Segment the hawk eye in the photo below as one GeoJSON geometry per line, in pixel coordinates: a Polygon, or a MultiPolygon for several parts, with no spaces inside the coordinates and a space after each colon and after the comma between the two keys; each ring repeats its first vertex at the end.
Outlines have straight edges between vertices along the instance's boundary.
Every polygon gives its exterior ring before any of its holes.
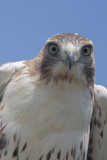
{"type": "Polygon", "coordinates": [[[58,45],[56,44],[50,44],[48,49],[49,53],[53,54],[57,54],[59,50],[58,47],[58,45]]]}
{"type": "Polygon", "coordinates": [[[91,46],[84,46],[81,51],[82,55],[87,56],[89,56],[91,53],[91,46]]]}

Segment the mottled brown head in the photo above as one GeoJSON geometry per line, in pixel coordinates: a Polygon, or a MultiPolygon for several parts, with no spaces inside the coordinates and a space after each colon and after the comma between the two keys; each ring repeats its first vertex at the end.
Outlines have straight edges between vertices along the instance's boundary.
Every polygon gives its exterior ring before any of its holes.
{"type": "Polygon", "coordinates": [[[71,83],[81,83],[85,85],[93,85],[94,83],[95,66],[94,63],[94,50],[93,43],[87,38],[81,36],[77,34],[65,33],[61,34],[58,34],[51,37],[47,40],[46,44],[42,50],[37,58],[38,67],[40,72],[40,78],[41,80],[45,80],[46,83],[50,82],[52,80],[57,83],[59,82],[59,80],[63,81],[67,81],[71,83]]]}

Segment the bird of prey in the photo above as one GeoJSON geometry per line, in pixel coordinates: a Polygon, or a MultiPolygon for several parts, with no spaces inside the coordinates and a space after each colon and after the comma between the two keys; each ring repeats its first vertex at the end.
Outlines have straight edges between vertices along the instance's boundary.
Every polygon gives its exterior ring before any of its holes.
{"type": "Polygon", "coordinates": [[[91,144],[90,140],[89,155],[89,158],[91,158],[90,148],[92,148],[92,144],[97,145],[93,143],[97,140],[97,131],[99,131],[99,148],[103,144],[101,143],[104,133],[106,121],[106,113],[104,113],[105,117],[102,117],[101,107],[104,108],[105,98],[105,92],[103,95],[103,89],[98,86],[94,86],[95,69],[94,58],[94,50],[93,43],[88,39],[77,34],[63,33],[52,36],[48,39],[45,45],[36,58],[31,60],[4,64],[0,66],[0,159],[3,160],[87,160],[87,155],[90,131],[90,123],[93,118],[91,130],[95,124],[95,130],[91,134],[90,139],[94,136],[91,144]],[[103,118],[100,124],[99,119],[103,118]],[[94,114],[92,119],[92,112],[94,114]],[[95,107],[93,112],[93,106],[95,107]]]}

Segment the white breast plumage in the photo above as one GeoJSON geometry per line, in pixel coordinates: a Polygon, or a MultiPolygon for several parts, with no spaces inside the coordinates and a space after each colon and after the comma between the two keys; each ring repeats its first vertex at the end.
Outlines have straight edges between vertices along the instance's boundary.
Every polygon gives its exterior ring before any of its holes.
{"type": "Polygon", "coordinates": [[[88,39],[83,37],[76,34],[70,34],[66,33],[57,35],[56,35],[48,39],[48,40],[38,56],[38,57],[32,60],[6,64],[0,67],[0,156],[1,160],[71,160],[86,160],[87,156],[89,138],[90,130],[90,123],[92,115],[93,108],[94,86],[94,73],[95,69],[94,64],[94,51],[92,42],[88,39]]]}

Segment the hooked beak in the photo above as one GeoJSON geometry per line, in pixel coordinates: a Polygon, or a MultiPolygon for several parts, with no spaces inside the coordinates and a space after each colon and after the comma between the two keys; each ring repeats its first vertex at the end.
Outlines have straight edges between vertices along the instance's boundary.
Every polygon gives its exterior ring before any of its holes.
{"type": "Polygon", "coordinates": [[[71,69],[71,68],[74,63],[74,57],[73,56],[71,57],[68,55],[66,55],[66,61],[68,65],[70,71],[71,69]]]}

